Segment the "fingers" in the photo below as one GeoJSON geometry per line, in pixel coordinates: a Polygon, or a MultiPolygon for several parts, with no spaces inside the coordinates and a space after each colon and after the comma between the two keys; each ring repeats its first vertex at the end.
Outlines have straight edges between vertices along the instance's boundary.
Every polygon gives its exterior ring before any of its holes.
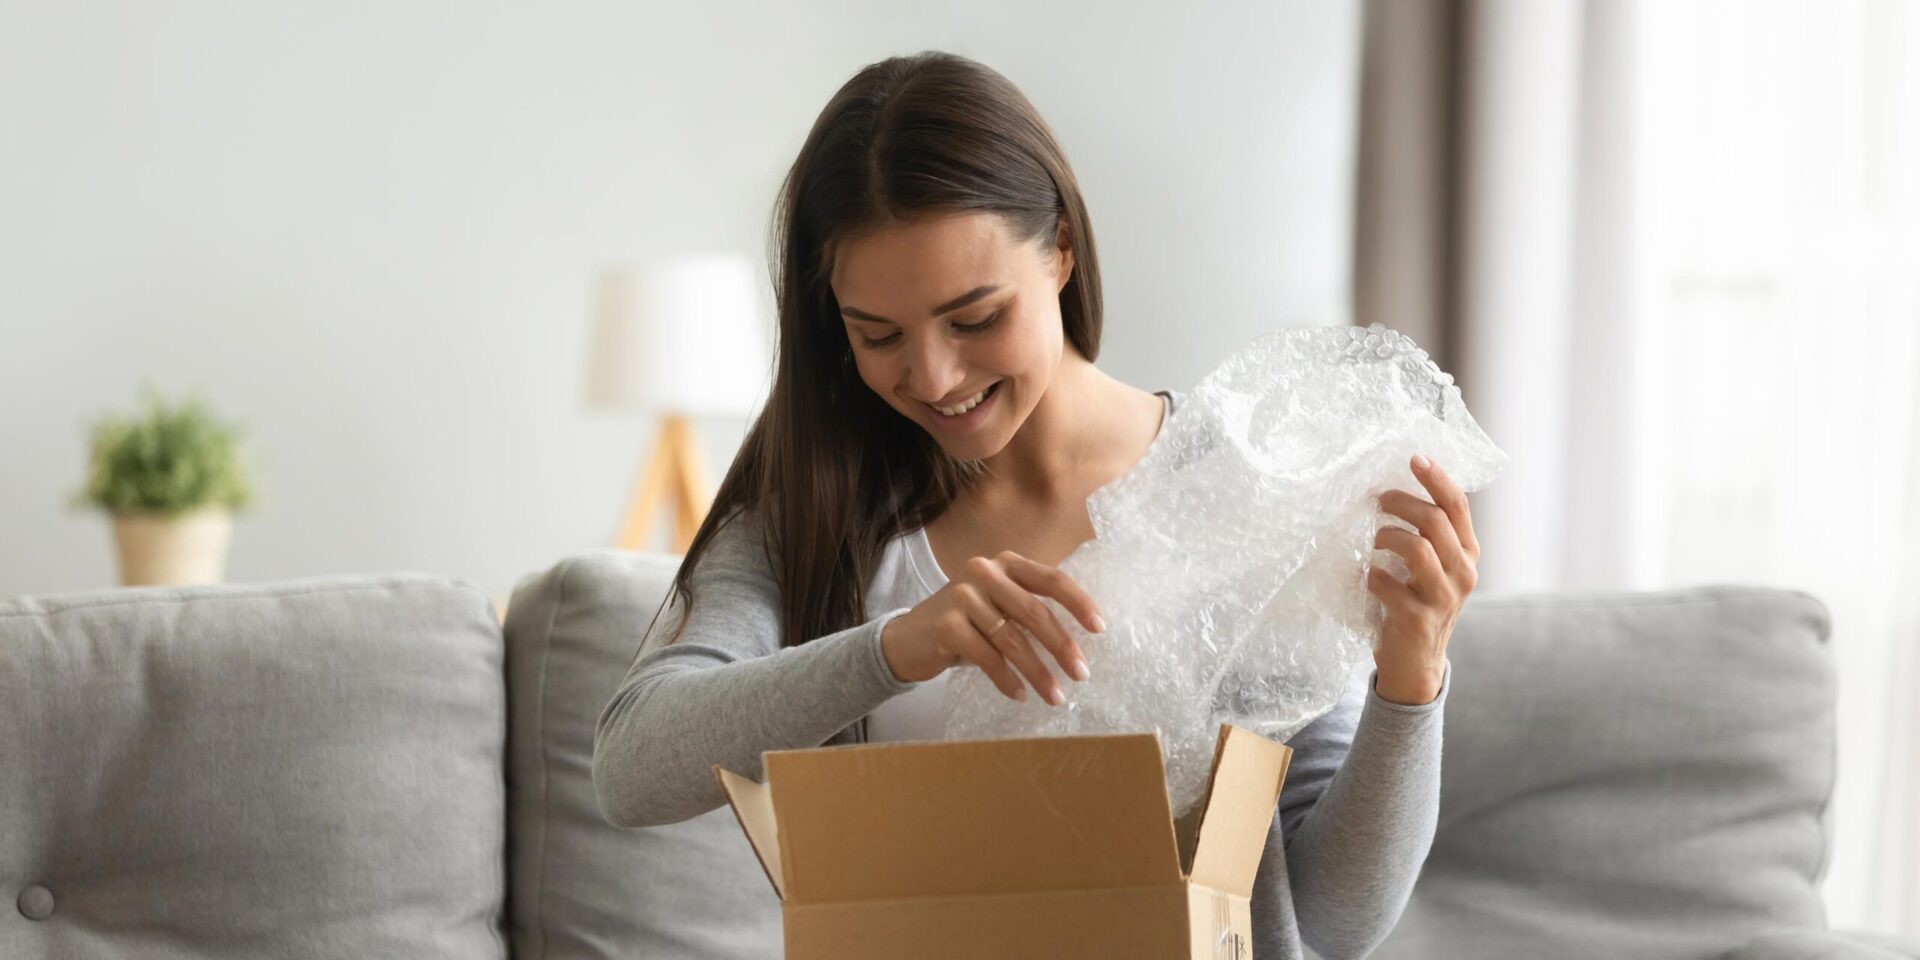
{"type": "MultiPolygon", "coordinates": [[[[1444,620],[1443,611],[1437,606],[1420,598],[1407,582],[1401,581],[1385,568],[1371,567],[1367,575],[1367,589],[1379,599],[1386,609],[1388,628],[1399,623],[1402,635],[1429,636],[1440,635],[1442,628],[1439,624],[1444,620]]],[[[1392,642],[1384,630],[1379,643],[1392,642]]]]}
{"type": "MultiPolygon", "coordinates": [[[[1403,490],[1388,490],[1377,498],[1381,509],[1412,523],[1432,546],[1446,575],[1462,589],[1469,589],[1477,577],[1478,545],[1474,542],[1470,551],[1466,545],[1473,537],[1470,517],[1466,512],[1464,493],[1434,465],[1425,481],[1438,497],[1452,505],[1450,509],[1403,490]]],[[[1375,546],[1387,547],[1382,537],[1376,535],[1375,546]]]]}
{"type": "Polygon", "coordinates": [[[1422,603],[1414,594],[1408,584],[1394,577],[1388,570],[1378,567],[1370,567],[1367,576],[1367,589],[1379,597],[1388,610],[1403,617],[1415,616],[1422,603]]]}
{"type": "Polygon", "coordinates": [[[1052,597],[1076,617],[1089,633],[1103,632],[1104,626],[1099,609],[1089,594],[1074,580],[1056,567],[1041,563],[1011,551],[1003,551],[994,558],[999,561],[1007,574],[1013,581],[1031,592],[1052,597]]]}
{"type": "Polygon", "coordinates": [[[1068,675],[1083,681],[1089,676],[1084,653],[1046,606],[1037,599],[1036,594],[1051,597],[1058,601],[1079,619],[1089,632],[1101,632],[1105,626],[1090,596],[1069,576],[1055,568],[1010,551],[1004,551],[995,558],[999,569],[986,573],[996,603],[1050,650],[1068,675]]]}
{"type": "MultiPolygon", "coordinates": [[[[954,654],[981,669],[1002,693],[1012,699],[1025,701],[1027,688],[1001,651],[986,635],[1001,617],[1000,612],[976,590],[965,591],[963,611],[971,629],[956,630],[951,634],[954,654]]],[[[1011,621],[995,632],[1005,633],[1011,621]]]]}
{"type": "Polygon", "coordinates": [[[1411,592],[1421,600],[1436,605],[1447,605],[1450,601],[1449,589],[1453,586],[1447,572],[1442,566],[1434,546],[1427,538],[1396,527],[1382,527],[1376,534],[1374,543],[1376,547],[1389,550],[1399,555],[1406,561],[1412,580],[1404,584],[1382,568],[1371,569],[1411,592]]]}
{"type": "MultiPolygon", "coordinates": [[[[1413,524],[1419,531],[1417,538],[1428,542],[1439,560],[1441,569],[1446,573],[1455,573],[1473,564],[1467,557],[1447,514],[1432,502],[1405,491],[1396,489],[1387,491],[1378,498],[1381,510],[1399,517],[1413,524]]],[[[1397,527],[1382,527],[1376,534],[1375,546],[1389,547],[1384,535],[1389,529],[1412,536],[1409,532],[1397,527]]],[[[1410,564],[1416,558],[1408,556],[1410,564]]]]}
{"type": "MultiPolygon", "coordinates": [[[[974,573],[976,581],[986,592],[984,607],[992,612],[981,617],[1005,618],[1007,622],[997,630],[992,630],[992,620],[983,625],[983,631],[990,631],[989,640],[1047,702],[1057,706],[1066,703],[1065,691],[1040,658],[1036,649],[1020,627],[1037,636],[1044,636],[1047,629],[1059,634],[1063,633],[1052,615],[1034,596],[1015,584],[994,567],[994,562],[977,556],[969,564],[978,564],[974,573]]],[[[1057,649],[1058,640],[1048,646],[1057,649]]]]}
{"type": "Polygon", "coordinates": [[[1005,695],[1023,700],[1028,683],[1051,705],[1065,705],[1067,697],[1063,684],[1042,657],[1036,642],[1050,652],[1066,675],[1083,681],[1090,675],[1084,653],[1065,628],[1061,619],[1041,598],[1052,597],[1096,633],[1106,628],[1091,597],[1072,578],[1055,568],[1005,550],[992,558],[977,556],[967,562],[958,585],[964,585],[961,602],[972,630],[962,630],[953,653],[981,666],[1005,695]]]}
{"type": "Polygon", "coordinates": [[[1436,463],[1429,460],[1424,468],[1415,465],[1415,474],[1432,495],[1432,501],[1446,513],[1457,542],[1462,546],[1464,555],[1476,566],[1480,555],[1480,548],[1472,525],[1467,495],[1451,477],[1436,463]]]}
{"type": "Polygon", "coordinates": [[[1016,617],[1006,612],[1005,602],[990,593],[984,597],[978,597],[970,609],[979,632],[1017,673],[1015,683],[1020,695],[1017,699],[1024,699],[1025,687],[1019,684],[1017,677],[1021,676],[1050,703],[1056,706],[1065,703],[1065,695],[1058,682],[1042,662],[1033,645],[1021,631],[1016,617]]]}

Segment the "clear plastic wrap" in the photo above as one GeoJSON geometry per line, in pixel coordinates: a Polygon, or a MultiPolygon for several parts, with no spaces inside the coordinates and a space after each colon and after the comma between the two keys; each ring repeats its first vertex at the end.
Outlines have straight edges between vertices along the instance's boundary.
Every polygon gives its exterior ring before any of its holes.
{"type": "Polygon", "coordinates": [[[1233,354],[1190,391],[1146,456],[1128,472],[1092,493],[1086,505],[1096,534],[1058,565],[1101,605],[1109,629],[1093,636],[1050,597],[1039,598],[1087,654],[1092,678],[1075,683],[1039,648],[1069,698],[1064,706],[1008,700],[978,669],[955,669],[946,686],[945,735],[948,740],[1155,731],[1162,743],[1175,815],[1187,814],[1203,793],[1220,723],[1230,722],[1283,742],[1335,705],[1376,646],[1386,609],[1365,587],[1365,569],[1374,562],[1405,580],[1409,571],[1398,555],[1371,545],[1381,525],[1414,526],[1379,509],[1376,497],[1394,487],[1432,499],[1407,466],[1414,453],[1426,454],[1468,492],[1487,486],[1507,459],[1468,414],[1456,385],[1410,338],[1376,323],[1368,327],[1295,327],[1266,334],[1233,354]]]}

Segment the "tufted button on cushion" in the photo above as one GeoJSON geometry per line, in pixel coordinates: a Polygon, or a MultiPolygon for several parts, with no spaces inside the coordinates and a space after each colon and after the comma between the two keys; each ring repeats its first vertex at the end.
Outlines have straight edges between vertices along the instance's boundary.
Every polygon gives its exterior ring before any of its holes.
{"type": "Polygon", "coordinates": [[[19,911],[30,920],[38,921],[46,919],[54,912],[54,899],[50,890],[44,886],[34,885],[26,888],[19,896],[17,902],[19,911]]]}
{"type": "Polygon", "coordinates": [[[0,958],[78,957],[196,960],[280,953],[335,957],[508,958],[498,919],[505,905],[505,709],[502,634],[484,591],[459,578],[401,572],[321,575],[279,581],[92,590],[0,599],[0,891],[18,897],[16,916],[0,919],[0,958]]]}

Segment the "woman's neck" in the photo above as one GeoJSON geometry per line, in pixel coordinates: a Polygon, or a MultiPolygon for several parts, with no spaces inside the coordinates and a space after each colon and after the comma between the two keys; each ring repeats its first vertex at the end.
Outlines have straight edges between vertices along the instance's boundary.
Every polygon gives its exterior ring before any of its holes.
{"type": "Polygon", "coordinates": [[[990,488],[974,491],[994,500],[1013,499],[1035,505],[1082,503],[1088,494],[1135,464],[1153,440],[1161,412],[1161,398],[1110,377],[1072,350],[1065,351],[1052,383],[1006,446],[984,461],[988,472],[978,485],[990,488]]]}

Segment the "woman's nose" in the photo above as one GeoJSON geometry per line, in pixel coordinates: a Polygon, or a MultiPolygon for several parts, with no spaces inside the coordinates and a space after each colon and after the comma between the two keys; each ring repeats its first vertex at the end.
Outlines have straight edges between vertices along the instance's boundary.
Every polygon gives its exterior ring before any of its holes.
{"type": "Polygon", "coordinates": [[[923,345],[915,352],[906,381],[913,396],[925,403],[936,403],[964,385],[965,372],[951,348],[939,344],[923,345]]]}
{"type": "Polygon", "coordinates": [[[911,392],[915,399],[927,404],[936,404],[940,402],[962,386],[962,382],[958,378],[954,380],[928,384],[922,389],[915,390],[911,392]]]}

